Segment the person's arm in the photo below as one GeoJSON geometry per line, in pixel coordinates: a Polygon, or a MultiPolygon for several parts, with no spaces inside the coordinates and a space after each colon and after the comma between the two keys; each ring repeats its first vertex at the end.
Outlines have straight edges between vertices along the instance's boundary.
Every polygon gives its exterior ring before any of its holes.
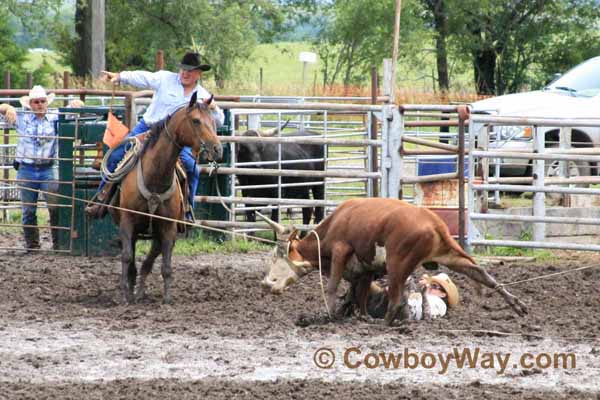
{"type": "MultiPolygon", "coordinates": [[[[214,98],[208,107],[211,111],[212,116],[215,121],[218,128],[223,126],[225,118],[222,110],[217,104],[214,98]]],[[[197,95],[199,99],[203,99],[204,100],[210,98],[211,94],[205,89],[202,86],[198,85],[197,95]]]]}
{"type": "Polygon", "coordinates": [[[4,115],[6,120],[9,124],[13,124],[17,121],[17,116],[15,108],[8,104],[0,104],[0,114],[4,115]]]}
{"type": "Polygon", "coordinates": [[[146,71],[124,71],[116,73],[106,71],[102,71],[103,77],[113,83],[117,83],[129,85],[139,88],[147,88],[157,90],[160,85],[162,79],[165,72],[168,73],[167,71],[150,72],[146,71]]]}
{"type": "MultiPolygon", "coordinates": [[[[12,125],[16,123],[17,119],[17,114],[15,108],[8,104],[0,104],[0,114],[4,115],[7,122],[12,125]]],[[[18,171],[20,166],[20,162],[16,160],[22,158],[22,146],[17,145],[15,160],[13,160],[13,168],[18,171]],[[21,148],[21,152],[20,150],[20,146],[21,148]]],[[[21,137],[19,136],[18,143],[21,142],[21,137]]]]}

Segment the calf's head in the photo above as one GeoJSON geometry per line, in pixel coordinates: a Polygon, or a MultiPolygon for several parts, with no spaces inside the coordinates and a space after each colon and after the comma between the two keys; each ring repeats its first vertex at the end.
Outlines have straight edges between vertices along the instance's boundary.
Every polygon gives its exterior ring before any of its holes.
{"type": "Polygon", "coordinates": [[[303,260],[301,255],[297,252],[295,248],[300,239],[298,237],[298,230],[286,227],[278,223],[273,221],[258,212],[257,215],[269,223],[276,233],[277,239],[277,244],[272,257],[269,267],[269,271],[261,283],[264,288],[270,289],[271,293],[277,294],[281,294],[284,289],[298,281],[303,276],[312,270],[312,265],[310,262],[303,260]]]}
{"type": "MultiPolygon", "coordinates": [[[[262,155],[264,151],[264,145],[259,142],[250,142],[246,143],[241,143],[237,145],[237,150],[236,159],[240,162],[258,162],[262,161],[262,155]]],[[[240,135],[246,137],[259,137],[261,136],[257,131],[253,130],[249,130],[240,135]]]]}

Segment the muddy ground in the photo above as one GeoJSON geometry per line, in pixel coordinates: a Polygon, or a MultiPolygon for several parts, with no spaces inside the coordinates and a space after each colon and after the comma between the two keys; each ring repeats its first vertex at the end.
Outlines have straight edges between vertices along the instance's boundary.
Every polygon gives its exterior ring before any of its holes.
{"type": "MultiPolygon", "coordinates": [[[[173,306],[162,305],[160,267],[155,269],[149,281],[149,298],[141,304],[124,305],[117,287],[120,271],[120,260],[46,255],[1,255],[0,266],[0,398],[41,399],[165,398],[358,399],[396,398],[401,399],[461,398],[514,399],[600,399],[600,298],[597,284],[600,280],[600,267],[509,287],[512,292],[528,304],[530,312],[524,319],[515,315],[495,292],[486,289],[481,296],[461,277],[452,274],[461,292],[461,306],[444,318],[429,322],[415,322],[392,327],[356,317],[335,323],[323,323],[324,308],[316,273],[277,297],[264,293],[259,286],[269,253],[246,254],[175,257],[174,264],[173,306]],[[577,363],[563,368],[518,365],[517,361],[524,353],[539,354],[572,353],[577,363]],[[437,357],[455,351],[480,351],[480,359],[470,368],[450,362],[445,369],[437,357]],[[403,364],[373,367],[379,353],[415,357],[423,361],[418,365],[403,364]],[[503,370],[499,361],[483,363],[484,355],[493,353],[511,357],[503,370]],[[331,351],[316,358],[320,362],[335,361],[331,368],[321,369],[315,366],[315,352],[323,347],[331,351]]],[[[600,263],[598,253],[563,253],[553,262],[491,265],[487,269],[503,283],[600,263]]]]}

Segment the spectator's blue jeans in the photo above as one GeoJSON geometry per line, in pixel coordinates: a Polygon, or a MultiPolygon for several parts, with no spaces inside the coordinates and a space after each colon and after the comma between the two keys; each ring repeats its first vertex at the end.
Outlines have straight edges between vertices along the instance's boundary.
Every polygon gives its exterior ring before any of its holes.
{"type": "MultiPolygon", "coordinates": [[[[22,205],[22,221],[23,225],[37,225],[37,202],[40,194],[37,190],[56,193],[58,188],[58,182],[49,182],[57,180],[56,169],[52,167],[38,167],[31,165],[21,163],[17,175],[18,184],[22,187],[20,190],[22,205]]],[[[57,202],[55,197],[42,192],[42,196],[46,201],[49,208],[53,207],[57,202]]]]}
{"type": "MultiPolygon", "coordinates": [[[[198,169],[190,147],[184,147],[179,156],[186,172],[190,191],[190,203],[193,210],[194,198],[199,181],[199,169],[198,169]]],[[[121,145],[114,149],[107,162],[107,167],[110,172],[113,172],[116,168],[118,164],[123,158],[127,149],[127,145],[121,145]]],[[[129,131],[127,137],[131,137],[136,136],[149,130],[149,128],[142,118],[130,133],[129,131]]],[[[106,182],[103,178],[99,186],[98,191],[102,189],[106,182]]]]}

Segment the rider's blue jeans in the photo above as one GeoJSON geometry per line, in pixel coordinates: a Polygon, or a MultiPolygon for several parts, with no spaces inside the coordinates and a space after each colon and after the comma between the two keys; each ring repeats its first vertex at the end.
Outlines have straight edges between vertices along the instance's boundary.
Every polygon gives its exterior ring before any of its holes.
{"type": "MultiPolygon", "coordinates": [[[[190,193],[190,203],[193,210],[194,199],[199,181],[199,176],[200,172],[197,166],[190,147],[185,146],[182,150],[179,157],[186,171],[190,193]]],[[[127,145],[120,145],[114,149],[107,161],[107,167],[110,172],[113,172],[116,168],[118,164],[123,158],[127,149],[127,145]]],[[[149,128],[143,119],[141,119],[131,132],[128,133],[127,137],[131,137],[136,136],[149,130],[149,128]]],[[[104,178],[103,179],[99,186],[98,191],[102,189],[106,182],[104,178]]]]}

